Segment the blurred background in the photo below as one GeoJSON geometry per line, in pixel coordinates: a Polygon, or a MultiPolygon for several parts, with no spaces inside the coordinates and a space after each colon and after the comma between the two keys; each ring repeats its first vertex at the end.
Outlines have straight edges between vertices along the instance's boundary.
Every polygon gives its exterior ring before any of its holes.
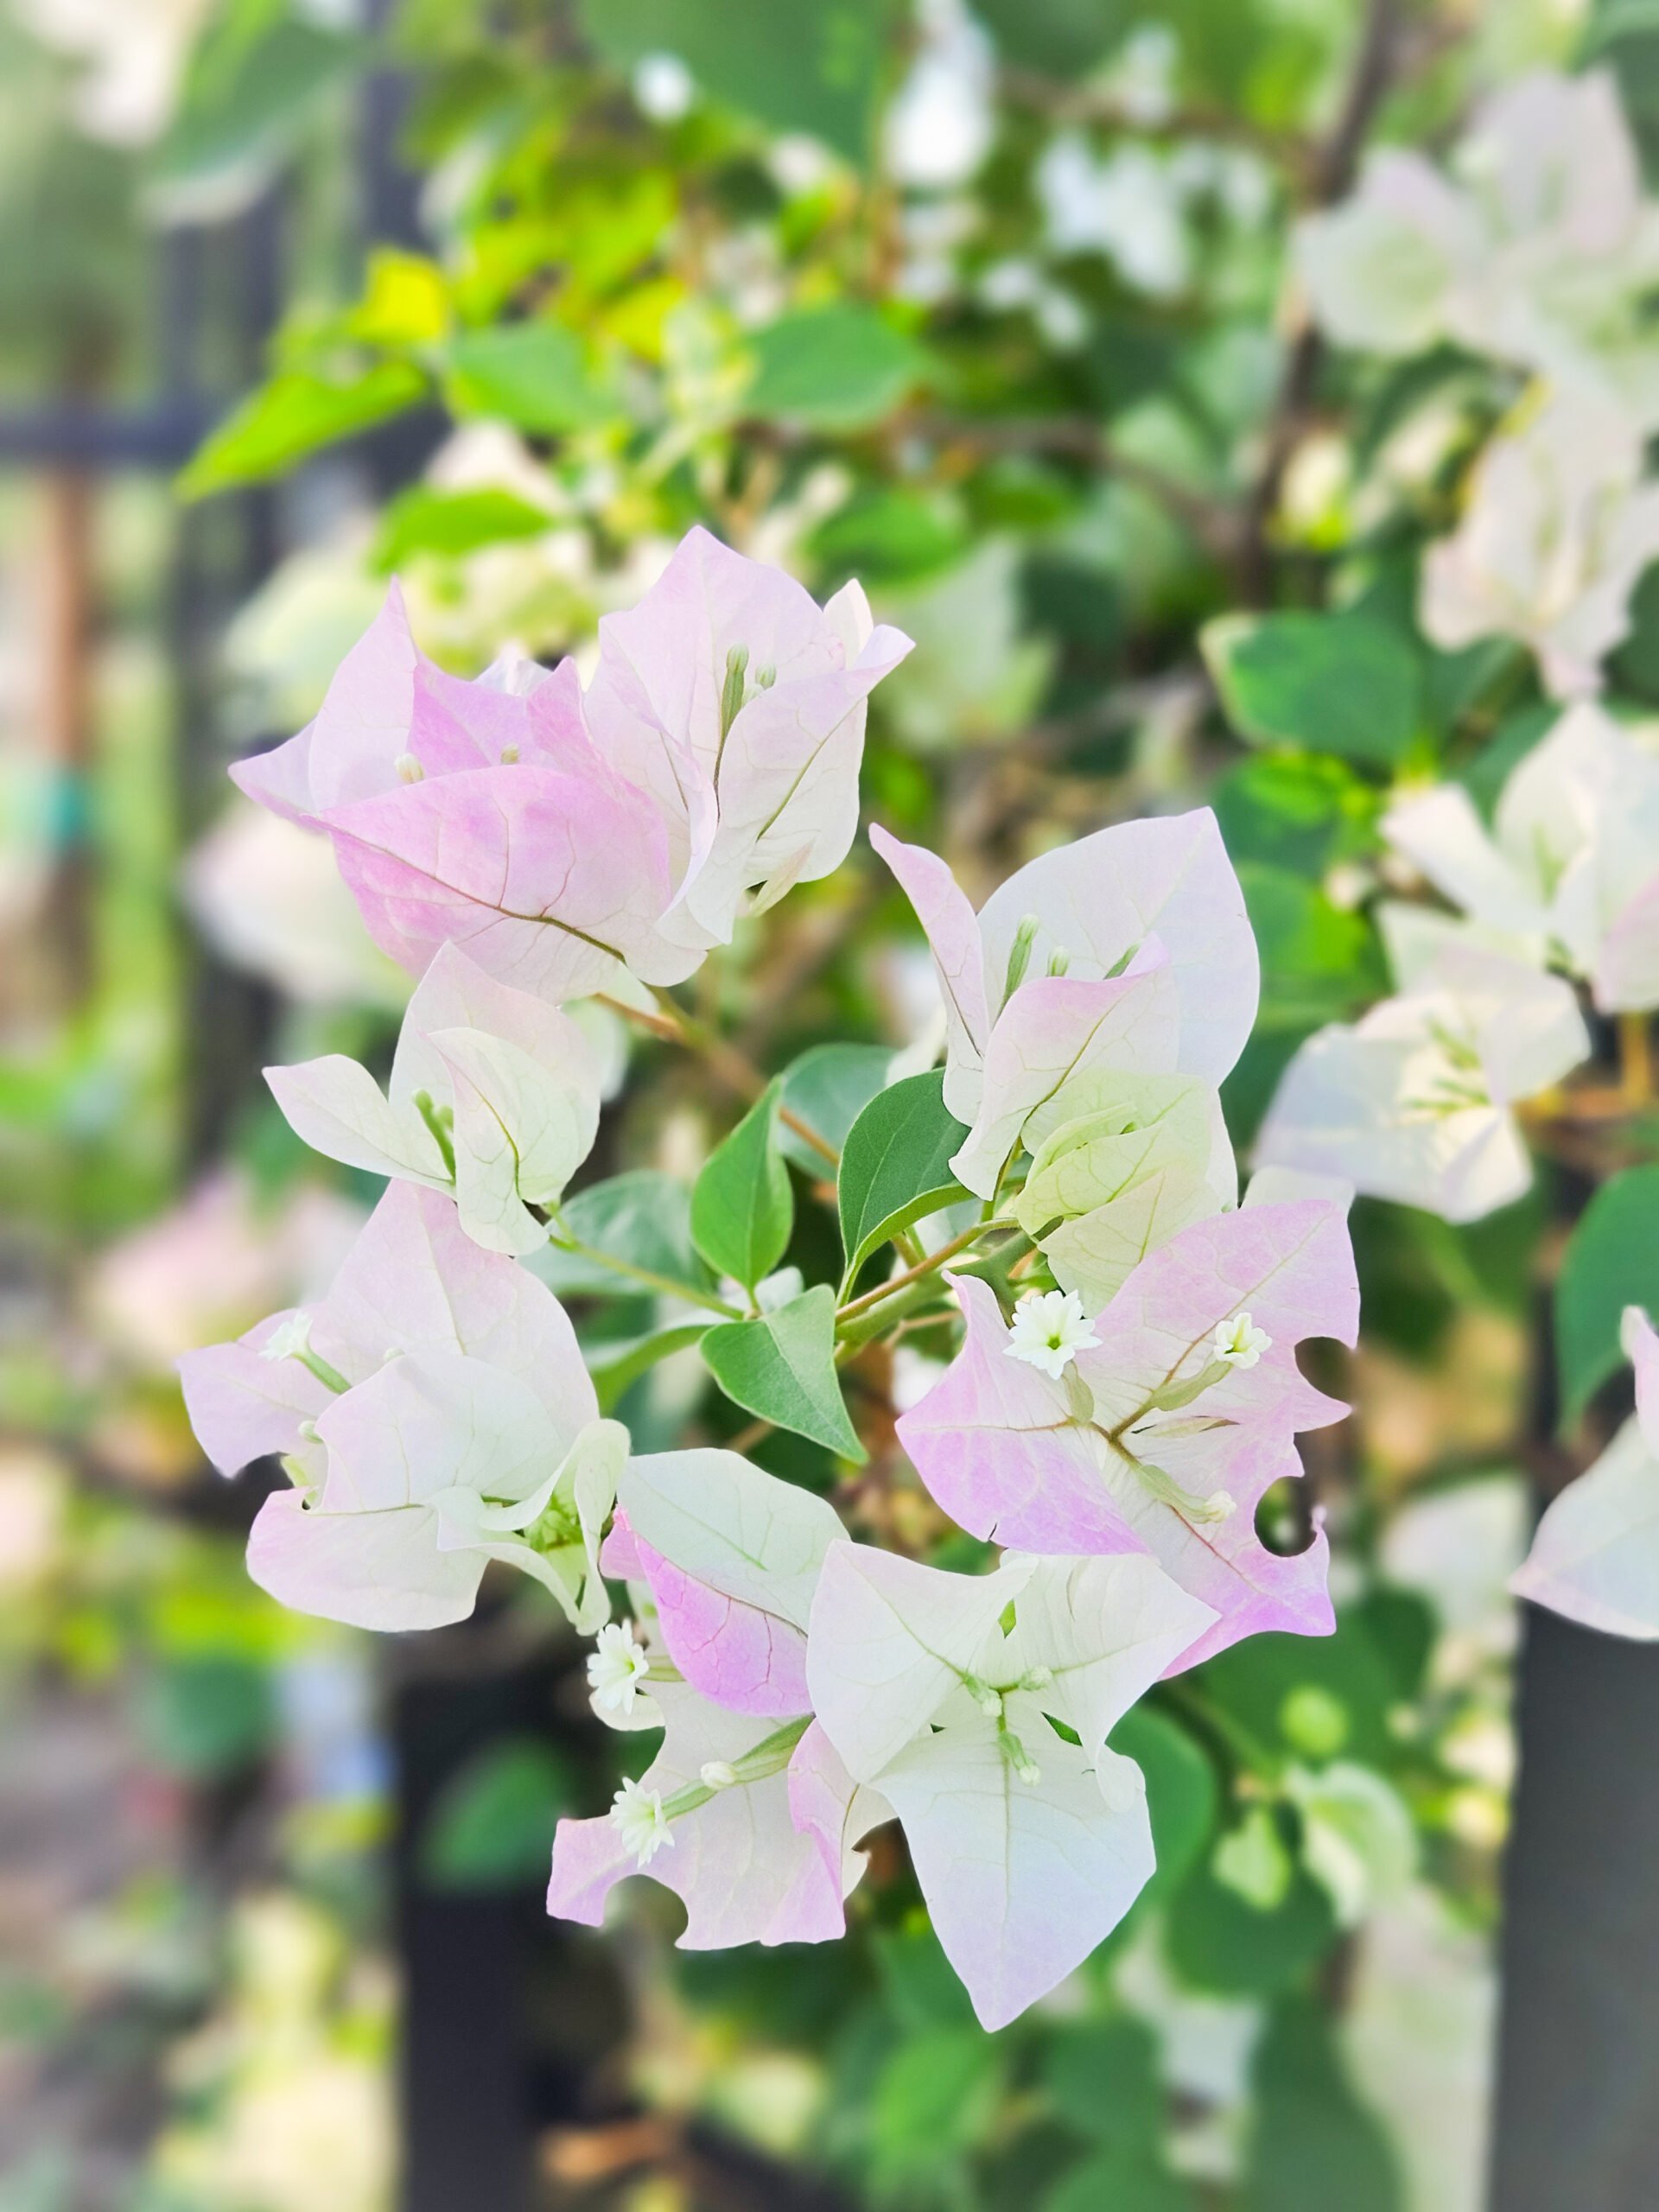
{"type": "MultiPolygon", "coordinates": [[[[1246,747],[1218,712],[1196,633],[1228,608],[1333,601],[1407,610],[1418,548],[1452,520],[1459,474],[1511,397],[1447,346],[1408,366],[1330,359],[1286,278],[1291,219],[1344,196],[1373,138],[1443,149],[1478,96],[1534,67],[1613,67],[1635,125],[1659,124],[1659,17],[1605,0],[3,0],[0,25],[0,2197],[3,2212],[660,2212],[861,2205],[1083,2212],[1471,2212],[1484,2200],[1516,1624],[1503,1591],[1556,1465],[1534,1311],[1579,1161],[1472,1230],[1376,1203],[1356,1209],[1367,1333],[1333,1382],[1357,1414],[1304,1441],[1336,1541],[1337,1639],[1259,1638],[1205,1670],[1209,1721],[1154,1709],[1146,1757],[1171,1814],[1153,1891],[1079,1982],[1001,2036],[984,2037],[915,1911],[877,1907],[822,1953],[677,1955],[673,1901],[653,1890],[603,1939],[547,1923],[540,1902],[554,1821],[614,1787],[569,1643],[540,1594],[495,1589],[464,1628],[379,1643],[280,1611],[245,1579],[240,1547],[264,1487],[207,1471],[185,1425],[174,1360],[324,1286],[377,1193],[298,1146],[261,1084],[261,1065],[340,1050],[384,1061],[409,985],[365,938],[326,845],[235,798],[226,764],[298,729],[398,572],[422,644],[464,674],[511,640],[545,660],[589,652],[600,614],[632,602],[694,520],[828,592],[855,573],[918,649],[876,696],[866,810],[944,849],[976,896],[1044,844],[1135,813],[1216,804],[1262,938],[1263,1021],[1227,1098],[1244,1143],[1295,1043],[1386,988],[1365,899],[1390,757],[1352,744],[1246,747]],[[1357,1805],[1347,1870],[1316,1882],[1247,1802],[1255,1757],[1323,1761],[1357,1805]]],[[[892,1052],[924,1024],[931,988],[906,916],[863,849],[697,979],[710,1011],[771,1067],[828,1039],[892,1052]]],[[[620,1097],[589,1172],[696,1165],[726,1107],[608,1033],[620,1097]]],[[[1422,648],[1434,741],[1503,767],[1543,723],[1527,668],[1422,648]]],[[[701,1420],[698,1375],[667,1362],[624,1410],[657,1449],[701,1420]]],[[[1659,594],[1643,591],[1625,689],[1659,697],[1659,594]]],[[[626,1305],[594,1300],[590,1338],[629,1335],[626,1305]]]]}

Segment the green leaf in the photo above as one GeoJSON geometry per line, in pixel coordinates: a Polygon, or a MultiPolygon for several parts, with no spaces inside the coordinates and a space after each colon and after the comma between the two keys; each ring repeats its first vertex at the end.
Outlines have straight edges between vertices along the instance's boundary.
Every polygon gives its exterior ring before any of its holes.
{"type": "Polygon", "coordinates": [[[749,341],[758,368],[742,404],[746,413],[755,417],[794,422],[811,428],[847,430],[867,426],[885,417],[923,377],[927,359],[915,342],[891,327],[872,308],[842,302],[795,312],[753,334],[749,341]]]}
{"type": "Polygon", "coordinates": [[[975,2017],[968,1993],[929,1925],[876,1931],[873,1938],[885,2002],[903,2031],[912,2035],[936,2027],[974,2025],[975,2017]]]}
{"type": "Polygon", "coordinates": [[[815,561],[840,575],[856,575],[868,583],[901,583],[946,567],[963,555],[969,541],[965,522],[952,503],[906,486],[861,493],[823,522],[810,535],[806,546],[815,561]]]}
{"type": "Polygon", "coordinates": [[[547,512],[507,492],[493,488],[446,494],[416,485],[399,495],[385,509],[372,556],[374,566],[384,573],[396,569],[413,554],[427,552],[457,557],[486,544],[543,535],[553,525],[547,512]]]}
{"type": "Polygon", "coordinates": [[[1045,2056],[1042,2080],[1057,2112],[1082,2138],[1126,2152],[1153,2153],[1162,2136],[1165,2096],[1157,2075],[1155,2041],[1151,2031],[1139,2019],[1122,2018],[1065,2024],[1057,2030],[1045,2056]]]}
{"type": "Polygon", "coordinates": [[[1570,1424],[1581,1414],[1598,1389],[1624,1362],[1618,1332],[1624,1306],[1636,1304],[1659,1316],[1659,1164],[1630,1168],[1612,1177],[1596,1192],[1569,1237],[1556,1287],[1554,1317],[1558,1372],[1564,1422],[1570,1424]]]}
{"type": "Polygon", "coordinates": [[[793,1224],[793,1197],[785,1164],[777,1140],[777,1113],[782,1086],[776,1079],[707,1161],[699,1175],[691,1197],[690,1230],[696,1248],[717,1274],[730,1276],[751,1289],[776,1266],[788,1243],[793,1224]]]}
{"type": "Polygon", "coordinates": [[[355,434],[408,409],[424,397],[429,388],[424,373],[408,361],[385,360],[352,381],[337,383],[302,370],[282,371],[253,392],[212,431],[175,482],[178,496],[188,500],[275,476],[314,450],[355,434]]]}
{"type": "Polygon", "coordinates": [[[1130,28],[1134,13],[1119,0],[977,0],[976,12],[995,35],[1000,56],[1010,67],[1041,72],[1064,83],[1088,72],[1130,28]]]}
{"type": "Polygon", "coordinates": [[[434,1888],[474,1891],[521,1887],[543,1879],[558,1820],[571,1806],[576,1794],[568,1768],[551,1748],[536,1737],[499,1739],[474,1756],[448,1780],[429,1815],[420,1840],[419,1859],[423,1879],[434,1888]]]}
{"type": "Polygon", "coordinates": [[[842,1458],[861,1465],[867,1458],[848,1417],[834,1361],[835,1297],[827,1285],[818,1285],[780,1308],[752,1319],[715,1325],[702,1336],[702,1357],[721,1389],[738,1405],[777,1426],[825,1446],[842,1458]]]}
{"type": "Polygon", "coordinates": [[[1300,1868],[1281,1904],[1270,1910],[1260,1910],[1217,1879],[1206,1863],[1195,1866],[1171,1899],[1163,1926],[1164,1946],[1180,1979],[1194,1988],[1236,1996],[1270,1995],[1295,1983],[1331,1946],[1338,1932],[1326,1893],[1300,1868]]]}
{"type": "Polygon", "coordinates": [[[1248,1638],[1209,1662],[1192,1678],[1205,1699],[1217,1706],[1272,1758],[1344,1755],[1380,1766],[1387,1764],[1395,1747],[1387,1716],[1397,1699],[1392,1668],[1370,1636],[1363,1618],[1344,1609],[1335,1636],[1319,1638],[1272,1632],[1248,1638]],[[1317,1696],[1341,1732],[1320,1749],[1300,1734],[1298,1714],[1311,1707],[1317,1696]]]}
{"type": "Polygon", "coordinates": [[[609,1416],[629,1387],[663,1359],[698,1341],[708,1325],[699,1321],[656,1332],[644,1337],[584,1346],[584,1356],[595,1388],[601,1414],[609,1416]]]}
{"type": "Polygon", "coordinates": [[[943,1071],[938,1070],[905,1079],[880,1091],[858,1117],[846,1138],[838,1181],[838,1207],[847,1265],[845,1280],[850,1283],[865,1261],[883,1242],[963,1194],[948,1164],[966,1137],[966,1128],[946,1111],[943,1101],[943,1071]]]}
{"type": "Polygon", "coordinates": [[[1375,766],[1395,766],[1406,755],[1417,733],[1421,686],[1419,657],[1405,634],[1370,615],[1292,611],[1261,616],[1230,614],[1211,621],[1201,634],[1201,646],[1229,716],[1242,735],[1259,744],[1287,743],[1375,766]]]}
{"type": "MultiPolygon", "coordinates": [[[[565,1202],[561,1215],[570,1233],[578,1242],[651,1274],[700,1292],[709,1289],[712,1279],[693,1245],[690,1225],[690,1192],[678,1179],[653,1170],[633,1170],[589,1186],[565,1202]]],[[[582,1255],[563,1251],[550,1245],[529,1255],[524,1263],[559,1296],[636,1294],[626,1276],[582,1255]]]]}
{"type": "MultiPolygon", "coordinates": [[[[830,1044],[813,1046],[796,1058],[783,1073],[781,1102],[839,1152],[860,1112],[883,1087],[893,1056],[887,1047],[859,1044],[830,1044]]],[[[786,1157],[815,1178],[823,1178],[829,1166],[821,1154],[781,1122],[778,1133],[779,1144],[786,1157]]]]}
{"type": "Polygon", "coordinates": [[[1286,1999],[1275,2009],[1251,2065],[1255,2110],[1248,2164],[1239,2200],[1242,2212],[1401,2212],[1405,2201],[1395,2156],[1382,2123],[1357,2101],[1341,2065],[1330,2016],[1311,1999],[1286,1999]]]}
{"type": "Polygon", "coordinates": [[[1365,915],[1337,907],[1317,883],[1287,868],[1248,860],[1238,864],[1238,874],[1261,955],[1262,976],[1261,1027],[1268,1030],[1295,1029],[1301,1033],[1325,1021],[1344,1017],[1387,993],[1389,980],[1376,934],[1365,915]]]}
{"type": "Polygon", "coordinates": [[[1211,1761],[1187,1732],[1166,1715],[1142,1704],[1124,1715],[1111,1733],[1110,1748],[1137,1764],[1145,1777],[1157,1867],[1141,1898],[1160,1898],[1180,1882],[1197,1859],[1215,1825],[1218,1789],[1211,1761]]]}
{"type": "Polygon", "coordinates": [[[877,2189],[887,2189],[937,2171],[940,2161],[960,2158],[987,2137],[996,2120],[1002,2061],[998,2045],[976,2026],[933,2028],[899,2045],[885,2063],[875,2082],[871,2107],[873,2166],[877,2189]]]}
{"type": "Polygon", "coordinates": [[[138,1732],[146,1752],[162,1769],[188,1780],[203,1781],[245,1769],[264,1752],[276,1732],[276,1717],[268,1669],[241,1657],[206,1655],[168,1661],[147,1677],[140,1692],[137,1711],[138,1732]]]}
{"type": "Polygon", "coordinates": [[[1370,842],[1379,803],[1378,793],[1346,764],[1327,756],[1269,753],[1246,757],[1214,787],[1212,802],[1228,851],[1235,862],[1263,861],[1313,878],[1321,877],[1336,860],[1361,853],[1370,842]]]}
{"type": "Polygon", "coordinates": [[[1098,2152],[1072,2169],[1043,2200],[1043,2212],[1195,2212],[1196,2202],[1190,2184],[1163,2164],[1156,2151],[1126,2151],[1115,2148],[1098,2152]]]}
{"type": "Polygon", "coordinates": [[[445,397],[454,413],[498,416],[524,429],[552,434],[570,432],[615,418],[619,404],[591,376],[581,340],[563,324],[534,320],[467,332],[452,340],[445,350],[445,397]]]}
{"type": "Polygon", "coordinates": [[[590,41],[606,58],[626,69],[651,54],[669,52],[683,59],[700,85],[716,99],[747,111],[779,131],[812,134],[856,163],[869,154],[873,110],[896,16],[893,0],[582,0],[582,25],[590,41]]]}
{"type": "Polygon", "coordinates": [[[148,167],[149,191],[168,213],[184,213],[194,196],[228,188],[238,200],[252,194],[265,172],[289,151],[321,96],[363,58],[361,41],[305,21],[284,9],[245,6],[225,10],[199,42],[175,116],[148,167]]]}

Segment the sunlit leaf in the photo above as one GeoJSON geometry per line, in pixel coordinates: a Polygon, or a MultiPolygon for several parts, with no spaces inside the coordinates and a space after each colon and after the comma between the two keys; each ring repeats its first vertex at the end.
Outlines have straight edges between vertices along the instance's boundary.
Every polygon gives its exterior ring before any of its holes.
{"type": "Polygon", "coordinates": [[[335,382],[304,370],[283,371],[259,387],[211,433],[175,481],[179,495],[187,500],[277,475],[308,454],[369,428],[416,404],[429,391],[425,375],[410,363],[389,359],[369,368],[353,380],[335,382]]]}

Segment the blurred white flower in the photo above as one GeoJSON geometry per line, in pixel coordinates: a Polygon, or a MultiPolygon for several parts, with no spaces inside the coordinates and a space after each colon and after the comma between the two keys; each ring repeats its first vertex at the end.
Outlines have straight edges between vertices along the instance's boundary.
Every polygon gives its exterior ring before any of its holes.
{"type": "Polygon", "coordinates": [[[1536,652],[1545,688],[1556,698],[1579,697],[1600,689],[1600,662],[1629,632],[1629,594],[1659,547],[1659,483],[1643,483],[1643,443],[1637,428],[1609,403],[1558,391],[1545,397],[1518,427],[1496,436],[1476,465],[1463,518],[1455,533],[1428,548],[1423,568],[1419,617],[1433,643],[1452,652],[1494,633],[1514,636],[1536,652]]]}
{"type": "Polygon", "coordinates": [[[1340,1759],[1316,1772],[1293,1765],[1286,1773],[1283,1787],[1302,1818],[1302,1856],[1308,1871],[1328,1893],[1339,1926],[1354,1929],[1375,1905],[1399,1898],[1416,1870],[1416,1836],[1410,1813],[1393,1787],[1375,1770],[1340,1759]]]}
{"type": "Polygon", "coordinates": [[[1487,1941],[1458,1919],[1442,1895],[1426,1883],[1414,1883],[1404,1895],[1372,1915],[1357,1937],[1353,1974],[1339,2034],[1357,2089],[1387,2122],[1404,2170],[1407,2202],[1416,2212],[1478,2212],[1485,2201],[1485,2169],[1497,1995],[1497,1977],[1487,1941]]]}
{"type": "Polygon", "coordinates": [[[1659,420],[1659,353],[1653,346],[1644,305],[1659,275],[1659,203],[1643,197],[1639,162],[1611,74],[1601,70],[1571,78],[1539,70],[1503,88],[1483,106],[1454,156],[1449,178],[1418,153],[1383,148],[1369,157],[1358,189],[1344,205],[1299,225],[1294,252],[1316,318],[1338,342],[1392,354],[1411,353],[1446,337],[1484,356],[1522,364],[1626,409],[1643,425],[1659,420]]]}
{"type": "Polygon", "coordinates": [[[45,44],[86,62],[87,70],[76,86],[73,108],[78,123],[89,136],[124,145],[145,145],[159,137],[171,119],[192,45],[213,10],[213,0],[13,0],[17,18],[45,44]]]}
{"type": "Polygon", "coordinates": [[[989,149],[995,132],[994,59],[989,39],[957,0],[919,0],[917,16],[919,41],[909,73],[887,112],[885,151],[887,171],[898,182],[921,188],[944,189],[963,183],[975,174],[989,149]]]}
{"type": "Polygon", "coordinates": [[[363,1225],[364,1211],[337,1194],[308,1183],[268,1210],[261,1206],[249,1179],[238,1168],[212,1173],[168,1212],[107,1249],[94,1266],[86,1292],[92,1318],[105,1338],[125,1357],[158,1370],[169,1370],[180,1354],[240,1332],[269,1312],[322,1295],[363,1225]]]}
{"type": "Polygon", "coordinates": [[[1432,1661],[1432,1680],[1443,1688],[1470,1681],[1491,1662],[1505,1661],[1515,1647],[1517,1611],[1505,1585],[1527,1553],[1531,1514],[1526,1485],[1518,1475],[1501,1474],[1471,1480],[1408,1503],[1390,1519],[1381,1537],[1378,1562],[1389,1582],[1426,1597],[1439,1616],[1441,1633],[1432,1661]]]}
{"type": "Polygon", "coordinates": [[[1021,550],[1007,537],[985,538],[967,560],[925,584],[882,595],[880,619],[896,623],[916,641],[916,651],[886,680],[881,695],[882,708],[904,740],[918,749],[937,750],[961,742],[984,742],[1015,734],[1034,713],[1052,671],[1055,652],[1048,639],[1022,636],[1018,582],[1021,550]]]}
{"type": "Polygon", "coordinates": [[[685,63],[672,53],[658,52],[644,56],[634,67],[632,81],[633,98],[641,112],[657,122],[674,122],[688,113],[695,97],[695,82],[685,63]]]}
{"type": "Polygon", "coordinates": [[[401,1007],[409,995],[410,979],[375,947],[340,875],[329,841],[238,798],[187,856],[181,874],[186,905],[206,938],[230,963],[262,977],[302,1003],[401,1007]]]}
{"type": "Polygon", "coordinates": [[[51,1453],[38,1446],[20,1443],[0,1447],[0,1591],[12,1595],[38,1582],[56,1558],[70,1484],[69,1470],[51,1453]]]}
{"type": "Polygon", "coordinates": [[[1119,144],[1103,161],[1080,136],[1067,132],[1053,141],[1038,162],[1033,182],[1045,215],[1047,242],[1057,254],[1101,252],[1111,260],[1126,284],[1154,297],[1172,297],[1185,289],[1192,279],[1192,249],[1185,217],[1185,191],[1169,162],[1153,149],[1132,142],[1119,144]]]}
{"type": "Polygon", "coordinates": [[[1132,30],[1097,82],[1102,97],[1111,100],[1127,122],[1154,129],[1169,120],[1175,108],[1180,53],[1179,37],[1172,26],[1162,22],[1142,22],[1132,30]]]}

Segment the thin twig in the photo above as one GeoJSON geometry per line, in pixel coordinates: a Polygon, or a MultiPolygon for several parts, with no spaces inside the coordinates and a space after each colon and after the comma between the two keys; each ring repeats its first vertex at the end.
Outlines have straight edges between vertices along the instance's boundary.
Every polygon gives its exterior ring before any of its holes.
{"type": "MultiPolygon", "coordinates": [[[[601,1004],[659,1039],[697,1053],[730,1091],[751,1103],[765,1094],[768,1079],[742,1055],[694,1017],[688,1016],[659,994],[658,1005],[667,1010],[655,1013],[602,993],[594,995],[601,1004]]],[[[839,1167],[840,1153],[793,1109],[779,1105],[779,1119],[832,1167],[839,1167]]]]}
{"type": "Polygon", "coordinates": [[[976,1223],[918,1263],[837,1309],[836,1324],[859,1317],[883,1300],[939,1268],[968,1245],[992,1230],[1011,1229],[1018,1224],[1007,1221],[995,1219],[976,1223]]]}

